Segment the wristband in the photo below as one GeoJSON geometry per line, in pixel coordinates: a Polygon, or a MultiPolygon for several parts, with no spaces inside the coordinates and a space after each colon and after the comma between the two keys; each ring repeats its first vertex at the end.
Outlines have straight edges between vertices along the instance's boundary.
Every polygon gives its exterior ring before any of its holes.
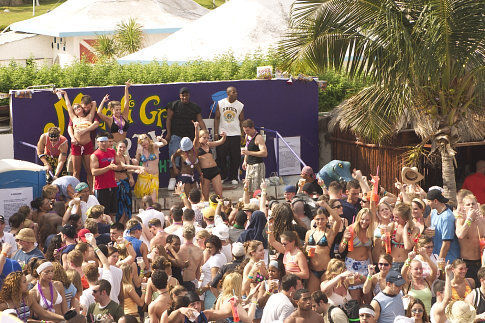
{"type": "Polygon", "coordinates": [[[372,279],[372,275],[367,275],[367,279],[370,280],[372,279]]]}
{"type": "Polygon", "coordinates": [[[252,304],[256,304],[256,306],[258,302],[253,300],[251,302],[252,304]]]}
{"type": "Polygon", "coordinates": [[[94,248],[95,253],[96,252],[100,250],[97,246],[96,248],[94,248]]]}
{"type": "Polygon", "coordinates": [[[252,280],[255,278],[252,276],[248,275],[248,279],[252,280]]]}
{"type": "Polygon", "coordinates": [[[404,264],[404,265],[409,266],[411,261],[409,258],[407,259],[406,260],[404,264]]]}
{"type": "Polygon", "coordinates": [[[46,154],[41,154],[37,156],[39,157],[37,158],[41,159],[41,158],[46,156],[46,154]]]}
{"type": "Polygon", "coordinates": [[[348,241],[346,240],[342,240],[342,243],[345,245],[349,244],[348,243],[348,241]]]}
{"type": "Polygon", "coordinates": [[[182,199],[186,197],[186,194],[184,193],[182,193],[178,196],[182,199]]]}

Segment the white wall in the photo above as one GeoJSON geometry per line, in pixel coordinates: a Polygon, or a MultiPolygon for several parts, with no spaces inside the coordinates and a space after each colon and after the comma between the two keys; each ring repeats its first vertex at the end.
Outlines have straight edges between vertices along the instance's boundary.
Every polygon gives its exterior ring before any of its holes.
{"type": "Polygon", "coordinates": [[[0,159],[12,159],[14,158],[13,145],[13,135],[11,134],[0,134],[0,159]]]}
{"type": "Polygon", "coordinates": [[[7,65],[12,60],[13,60],[19,63],[25,63],[26,59],[32,58],[39,63],[52,64],[52,58],[51,37],[39,35],[27,38],[2,44],[0,47],[0,64],[7,65]]]}

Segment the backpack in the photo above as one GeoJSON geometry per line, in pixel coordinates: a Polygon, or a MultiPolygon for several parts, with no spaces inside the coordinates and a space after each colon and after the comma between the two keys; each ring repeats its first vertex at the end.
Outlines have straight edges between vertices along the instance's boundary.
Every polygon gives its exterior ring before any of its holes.
{"type": "Polygon", "coordinates": [[[334,308],[338,307],[345,313],[347,317],[349,322],[358,322],[360,321],[359,316],[359,310],[360,306],[357,300],[350,300],[341,306],[337,306],[331,305],[328,310],[327,313],[327,318],[330,323],[335,323],[331,317],[331,312],[334,308]]]}

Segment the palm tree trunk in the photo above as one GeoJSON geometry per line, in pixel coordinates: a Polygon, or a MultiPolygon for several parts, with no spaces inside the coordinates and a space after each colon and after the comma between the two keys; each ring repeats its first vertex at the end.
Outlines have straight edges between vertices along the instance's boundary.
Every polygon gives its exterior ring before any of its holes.
{"type": "Polygon", "coordinates": [[[444,192],[444,196],[450,199],[454,203],[455,207],[457,202],[456,197],[457,192],[456,189],[456,185],[454,165],[453,157],[446,148],[440,149],[442,165],[442,176],[444,192]]]}

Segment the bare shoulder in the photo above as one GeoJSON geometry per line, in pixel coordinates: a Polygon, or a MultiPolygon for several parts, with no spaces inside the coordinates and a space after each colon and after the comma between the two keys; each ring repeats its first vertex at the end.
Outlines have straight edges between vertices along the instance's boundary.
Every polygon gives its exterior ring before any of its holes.
{"type": "Polygon", "coordinates": [[[324,320],[322,316],[317,313],[313,311],[312,312],[312,319],[311,317],[312,322],[324,322],[324,320]]]}

